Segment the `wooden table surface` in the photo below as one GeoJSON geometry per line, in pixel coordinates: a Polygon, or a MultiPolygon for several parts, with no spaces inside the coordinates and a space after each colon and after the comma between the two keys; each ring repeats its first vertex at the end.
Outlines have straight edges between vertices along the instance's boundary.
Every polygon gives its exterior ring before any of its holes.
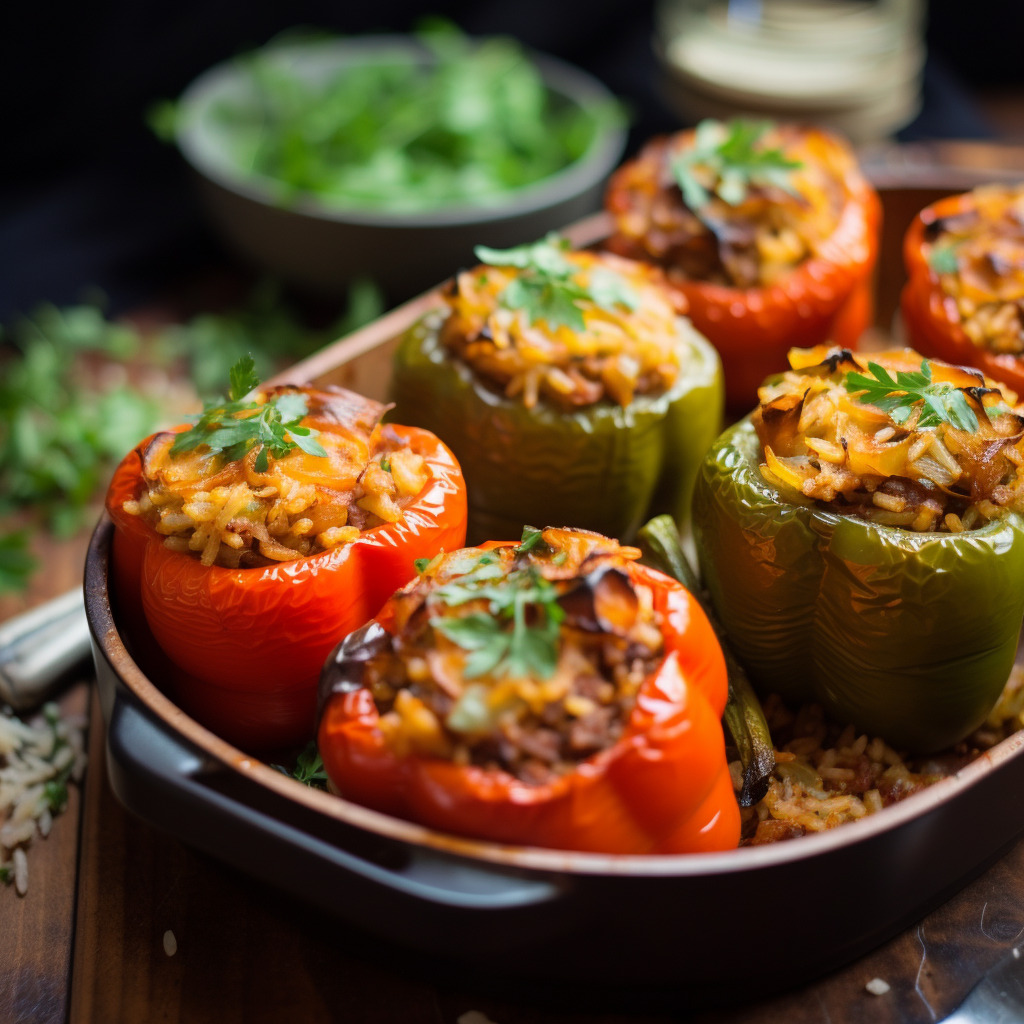
{"type": "MultiPolygon", "coordinates": [[[[793,1024],[932,1024],[953,1010],[983,973],[1024,936],[1024,843],[1017,844],[980,876],[897,938],[834,974],[754,1005],[731,1005],[725,991],[717,1008],[694,1010],[684,990],[653,997],[641,990],[618,990],[593,999],[552,989],[544,993],[505,985],[498,989],[453,968],[440,976],[408,956],[376,947],[357,931],[313,911],[139,821],[123,809],[110,789],[105,769],[104,728],[92,678],[86,673],[60,697],[63,710],[89,713],[89,763],[81,788],[73,789],[67,811],[57,818],[50,836],[29,848],[29,892],[20,898],[12,886],[0,887],[0,1024],[181,1022],[185,1024],[297,1021],[394,1022],[401,1024],[630,1024],[662,1024],[690,1019],[698,1024],[762,1024],[784,1020],[793,1024]],[[890,986],[885,994],[873,995],[866,986],[876,978],[890,986]],[[172,932],[177,947],[170,956],[164,940],[172,932]]],[[[81,583],[85,538],[46,550],[47,566],[26,597],[0,599],[0,619],[81,583]]],[[[680,907],[680,928],[695,927],[680,907]]]]}
{"type": "MultiPolygon", "coordinates": [[[[623,988],[591,1000],[577,993],[496,987],[460,974],[457,964],[440,976],[416,963],[414,957],[379,948],[359,932],[235,871],[136,819],[119,804],[107,781],[104,756],[105,731],[93,681],[87,674],[59,698],[64,712],[89,712],[89,764],[83,781],[46,840],[35,840],[29,851],[30,887],[23,898],[10,886],[0,889],[0,1023],[20,1024],[180,1022],[184,1024],[257,1024],[289,1020],[416,1024],[661,1024],[688,1019],[698,1024],[763,1024],[784,1020],[793,1024],[929,1024],[949,1014],[988,967],[997,962],[1024,934],[1024,841],[1013,848],[982,875],[896,939],[832,975],[755,1005],[730,1006],[725,991],[719,1008],[692,1010],[685,991],[657,995],[623,988]],[[866,985],[880,977],[890,988],[875,996],[866,985]],[[167,954],[165,933],[173,933],[177,950],[167,954]]],[[[66,589],[80,573],[79,545],[71,545],[24,602],[0,602],[2,614],[66,589]]],[[[693,927],[680,907],[680,927],[693,927]]]]}

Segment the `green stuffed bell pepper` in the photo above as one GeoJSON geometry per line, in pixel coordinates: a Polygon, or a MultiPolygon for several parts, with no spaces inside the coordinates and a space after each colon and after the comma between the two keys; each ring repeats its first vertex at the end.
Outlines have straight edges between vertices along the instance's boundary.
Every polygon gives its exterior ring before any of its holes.
{"type": "Polygon", "coordinates": [[[835,351],[820,362],[824,349],[790,353],[796,369],[762,387],[762,405],[715,441],[702,466],[694,496],[693,527],[703,579],[730,643],[760,693],[777,692],[786,702],[819,702],[832,717],[908,752],[929,753],[952,746],[982,724],[1006,683],[1013,664],[1024,613],[1024,486],[1016,481],[1024,435],[1020,411],[978,375],[903,351],[868,358],[835,351]]]}
{"type": "Polygon", "coordinates": [[[469,543],[520,536],[524,525],[541,522],[589,529],[628,542],[648,517],[665,512],[680,522],[687,517],[697,466],[722,425],[723,385],[720,361],[713,347],[679,315],[678,301],[653,268],[606,254],[570,251],[551,238],[533,245],[499,252],[478,248],[483,265],[458,275],[446,297],[446,309],[433,311],[406,333],[394,357],[391,395],[397,418],[437,432],[456,454],[468,483],[469,543]]]}

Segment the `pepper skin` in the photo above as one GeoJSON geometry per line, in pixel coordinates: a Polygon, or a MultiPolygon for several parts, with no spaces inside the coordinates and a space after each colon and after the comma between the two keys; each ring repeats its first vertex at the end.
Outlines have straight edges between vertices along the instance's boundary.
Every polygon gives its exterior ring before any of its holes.
{"type": "Polygon", "coordinates": [[[696,467],[721,427],[723,378],[717,353],[704,339],[681,327],[685,355],[679,378],[669,392],[657,397],[638,396],[626,407],[609,402],[567,413],[541,403],[527,409],[520,400],[506,398],[482,383],[463,362],[450,358],[438,336],[440,314],[428,315],[405,334],[394,359],[391,396],[396,405],[395,416],[433,431],[451,446],[467,478],[469,509],[468,543],[475,544],[497,536],[518,536],[526,524],[545,522],[583,528],[628,542],[642,523],[653,514],[668,513],[679,522],[687,517],[696,467]]]}
{"type": "MultiPolygon", "coordinates": [[[[685,297],[691,322],[718,349],[724,368],[726,409],[739,416],[756,404],[757,390],[767,375],[785,369],[788,350],[828,343],[855,350],[863,333],[874,321],[872,275],[878,257],[882,212],[879,196],[854,163],[842,177],[843,205],[834,231],[820,246],[818,252],[775,283],[766,286],[740,288],[686,277],[661,260],[653,260],[664,269],[669,282],[685,297]]],[[[627,220],[634,205],[629,193],[656,187],[663,174],[645,169],[639,158],[625,164],[612,175],[606,195],[606,208],[613,218],[613,233],[603,245],[612,252],[636,259],[647,258],[639,241],[614,228],[619,219],[627,220]]],[[[816,146],[824,146],[831,137],[817,130],[808,133],[816,146]]],[[[661,140],[651,143],[652,160],[661,140]]]]}
{"type": "Polygon", "coordinates": [[[974,195],[968,192],[942,199],[919,212],[904,236],[903,256],[907,279],[901,294],[901,313],[909,344],[919,352],[954,364],[975,367],[991,378],[1001,381],[1020,394],[1024,394],[1024,358],[1008,353],[999,353],[973,343],[964,331],[955,300],[944,292],[928,258],[928,235],[937,221],[972,212],[975,206],[974,195]]]}
{"type": "Polygon", "coordinates": [[[879,735],[898,748],[924,754],[949,747],[980,725],[1006,683],[1013,663],[1024,610],[1024,522],[1014,513],[966,533],[921,533],[877,524],[785,501],[758,471],[762,450],[749,416],[716,440],[702,467],[694,497],[694,532],[703,578],[731,645],[762,695],[775,691],[789,702],[819,701],[837,721],[850,722],[870,736],[879,735]]]}
{"type": "Polygon", "coordinates": [[[700,606],[681,585],[655,570],[633,562],[628,570],[633,580],[652,588],[655,608],[663,613],[664,659],[642,684],[624,732],[617,742],[549,782],[532,786],[505,772],[418,754],[398,756],[388,747],[378,726],[379,714],[370,692],[357,684],[367,645],[387,643],[394,620],[395,601],[386,605],[375,621],[343,642],[325,668],[321,691],[320,752],[332,783],[344,798],[443,831],[498,843],[616,854],[668,854],[733,849],[739,842],[739,812],[727,766],[720,720],[728,694],[722,650],[700,606]]]}
{"type": "Polygon", "coordinates": [[[159,645],[148,660],[184,709],[216,733],[248,750],[278,749],[305,742],[314,731],[317,681],[325,658],[340,636],[365,623],[414,571],[414,561],[464,544],[466,513],[464,480],[453,454],[430,433],[413,427],[390,427],[425,457],[433,477],[397,521],[366,530],[353,542],[304,558],[260,568],[234,569],[202,565],[197,558],[167,550],[161,537],[140,518],[124,512],[123,503],[138,496],[145,440],[127,455],[115,472],[105,505],[116,527],[111,561],[115,593],[127,630],[139,649],[159,645]]]}

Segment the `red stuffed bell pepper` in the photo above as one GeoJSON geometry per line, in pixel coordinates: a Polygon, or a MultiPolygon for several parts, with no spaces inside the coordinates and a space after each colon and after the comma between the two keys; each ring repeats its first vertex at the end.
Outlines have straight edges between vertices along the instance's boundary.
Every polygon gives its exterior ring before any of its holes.
{"type": "Polygon", "coordinates": [[[734,848],[739,840],[739,812],[726,760],[721,718],[727,697],[726,665],[714,633],[698,603],[674,580],[634,561],[640,552],[584,530],[525,530],[522,543],[491,543],[436,558],[365,627],[346,638],[326,664],[321,684],[320,752],[331,784],[345,798],[443,831],[501,843],[618,854],[669,854],[734,848]]]}
{"type": "Polygon", "coordinates": [[[786,370],[788,349],[830,342],[852,350],[873,321],[872,274],[878,253],[882,206],[876,192],[862,174],[849,147],[837,137],[816,128],[736,120],[726,123],[709,120],[690,130],[654,139],[612,175],[605,201],[614,226],[605,247],[622,255],[655,263],[687,299],[689,320],[719,350],[725,375],[727,405],[732,412],[743,413],[757,403],[757,388],[769,374],[786,370]]]}
{"type": "Polygon", "coordinates": [[[976,367],[988,376],[1004,383],[1021,395],[1024,389],[1024,188],[989,186],[943,199],[921,210],[904,236],[904,261],[908,279],[901,296],[902,317],[910,345],[922,353],[955,364],[976,367]]]}
{"type": "Polygon", "coordinates": [[[187,712],[224,737],[248,749],[270,749],[301,743],[314,733],[317,680],[325,658],[340,637],[366,622],[413,572],[415,561],[465,544],[466,502],[462,474],[451,452],[432,434],[422,429],[378,423],[384,407],[353,393],[282,387],[208,410],[195,427],[152,435],[126,456],[114,475],[105,504],[115,526],[112,569],[118,608],[137,648],[145,651],[147,629],[157,646],[146,665],[167,684],[187,712]]]}

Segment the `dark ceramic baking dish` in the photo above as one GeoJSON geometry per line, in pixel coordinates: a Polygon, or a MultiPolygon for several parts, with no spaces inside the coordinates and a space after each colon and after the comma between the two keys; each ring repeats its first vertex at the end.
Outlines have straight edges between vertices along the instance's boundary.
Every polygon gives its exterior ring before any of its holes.
{"type": "MultiPolygon", "coordinates": [[[[113,791],[129,810],[154,826],[387,942],[488,972],[507,970],[518,978],[603,985],[635,984],[685,986],[696,999],[726,989],[732,998],[796,984],[847,963],[918,920],[992,862],[1024,831],[1024,809],[1008,797],[1024,788],[1024,734],[1017,733],[952,777],[859,822],[792,841],[716,854],[659,857],[595,855],[509,847],[455,838],[377,813],[300,784],[214,735],[173,704],[133,656],[131,638],[122,635],[108,589],[108,561],[112,527],[105,516],[94,533],[86,564],[85,596],[107,737],[108,768],[113,791]]],[[[294,368],[288,380],[341,384],[383,398],[394,339],[436,299],[428,293],[294,368]]],[[[600,237],[600,217],[571,229],[577,242],[600,237]]],[[[916,192],[908,202],[915,205],[930,192],[916,192]]]]}

